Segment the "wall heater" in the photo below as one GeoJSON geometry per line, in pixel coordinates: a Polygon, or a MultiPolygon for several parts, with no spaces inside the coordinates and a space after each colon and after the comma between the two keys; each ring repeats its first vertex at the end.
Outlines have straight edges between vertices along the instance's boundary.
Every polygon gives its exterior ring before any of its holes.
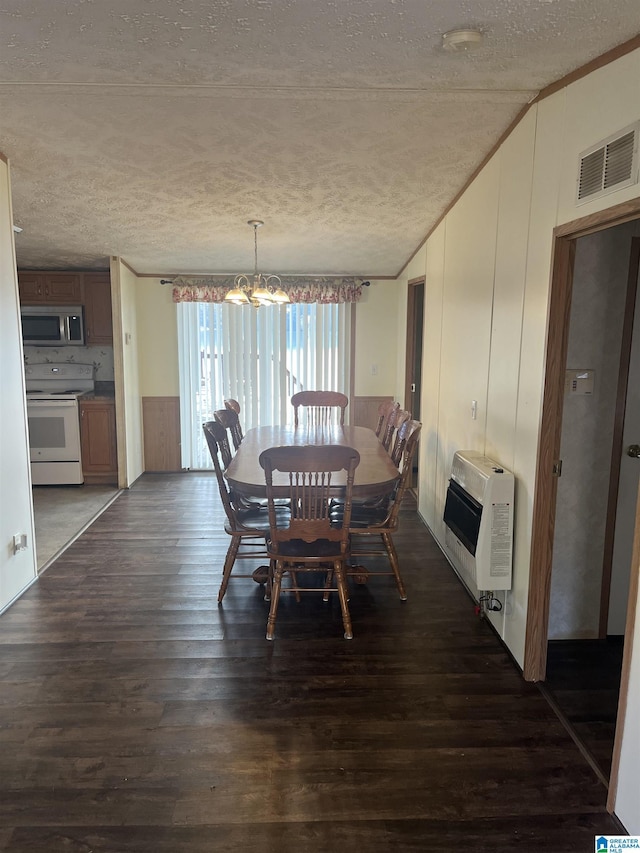
{"type": "Polygon", "coordinates": [[[512,570],[514,476],[495,461],[475,451],[459,451],[454,454],[444,512],[446,552],[455,569],[466,579],[471,579],[479,591],[507,590],[511,588],[512,570]]]}

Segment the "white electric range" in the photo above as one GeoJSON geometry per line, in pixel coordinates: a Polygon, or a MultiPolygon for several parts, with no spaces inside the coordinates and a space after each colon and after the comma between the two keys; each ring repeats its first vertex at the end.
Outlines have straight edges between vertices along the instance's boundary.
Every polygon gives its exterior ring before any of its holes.
{"type": "Polygon", "coordinates": [[[78,401],[80,397],[94,390],[94,365],[71,363],[48,363],[25,366],[25,374],[32,485],[45,485],[82,484],[84,480],[82,471],[79,408],[78,401]]]}

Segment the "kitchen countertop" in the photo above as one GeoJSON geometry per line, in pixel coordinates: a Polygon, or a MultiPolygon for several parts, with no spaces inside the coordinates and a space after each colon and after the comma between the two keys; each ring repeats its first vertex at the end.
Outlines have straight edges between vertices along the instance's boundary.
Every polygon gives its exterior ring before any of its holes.
{"type": "Polygon", "coordinates": [[[115,391],[114,382],[104,381],[96,381],[94,391],[83,395],[83,399],[87,400],[92,399],[115,399],[115,391]]]}

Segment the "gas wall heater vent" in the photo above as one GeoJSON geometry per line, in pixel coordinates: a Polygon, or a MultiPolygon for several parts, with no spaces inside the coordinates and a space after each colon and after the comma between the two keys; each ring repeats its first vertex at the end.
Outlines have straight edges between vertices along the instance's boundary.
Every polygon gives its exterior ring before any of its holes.
{"type": "Polygon", "coordinates": [[[465,582],[470,579],[479,591],[511,590],[514,504],[514,476],[494,461],[475,451],[457,451],[453,458],[443,517],[445,528],[445,552],[454,568],[465,582]]]}
{"type": "Polygon", "coordinates": [[[580,155],[580,165],[577,186],[577,202],[582,203],[638,182],[638,124],[635,125],[587,150],[580,155]]]}

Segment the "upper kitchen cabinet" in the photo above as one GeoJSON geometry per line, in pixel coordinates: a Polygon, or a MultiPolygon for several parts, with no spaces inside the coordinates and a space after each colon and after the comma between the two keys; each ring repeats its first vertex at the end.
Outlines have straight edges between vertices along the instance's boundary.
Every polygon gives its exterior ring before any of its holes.
{"type": "Polygon", "coordinates": [[[71,306],[84,305],[85,341],[86,345],[113,345],[112,314],[110,276],[109,272],[70,272],[18,271],[18,281],[20,301],[22,305],[35,305],[62,304],[71,306]]]}
{"type": "Polygon", "coordinates": [[[20,304],[55,304],[76,305],[82,303],[83,277],[81,273],[33,272],[19,272],[18,277],[20,304]]]}
{"type": "Polygon", "coordinates": [[[85,327],[85,338],[87,345],[113,345],[111,290],[109,273],[84,273],[84,305],[85,327]]]}

